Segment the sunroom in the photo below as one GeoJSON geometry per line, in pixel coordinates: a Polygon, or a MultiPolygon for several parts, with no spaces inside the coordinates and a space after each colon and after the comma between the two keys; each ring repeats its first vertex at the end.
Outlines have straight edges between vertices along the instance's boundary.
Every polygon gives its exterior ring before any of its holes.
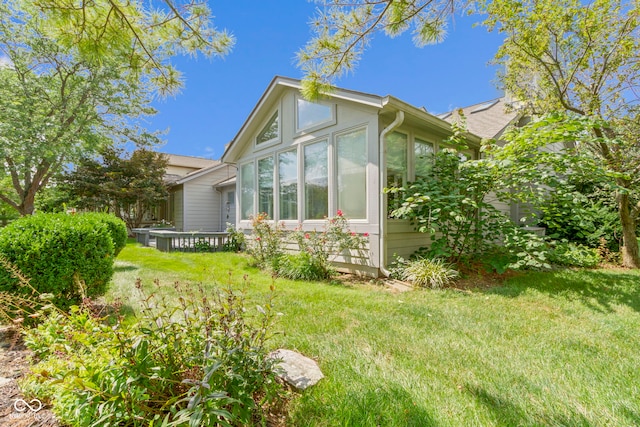
{"type": "MultiPolygon", "coordinates": [[[[433,162],[433,154],[444,146],[443,141],[452,133],[449,123],[390,96],[383,97],[336,88],[330,95],[316,102],[307,101],[300,94],[300,81],[276,76],[234,139],[228,146],[221,160],[238,166],[236,227],[251,230],[251,217],[263,212],[288,229],[322,230],[328,217],[335,216],[338,211],[348,218],[351,230],[368,236],[368,245],[364,253],[347,254],[341,259],[340,268],[371,275],[384,274],[394,253],[405,256],[428,244],[427,235],[415,232],[408,222],[388,219],[387,202],[383,188],[393,184],[403,184],[423,176],[433,162]]],[[[459,155],[475,159],[480,139],[473,135],[468,135],[470,149],[459,155]]]]}

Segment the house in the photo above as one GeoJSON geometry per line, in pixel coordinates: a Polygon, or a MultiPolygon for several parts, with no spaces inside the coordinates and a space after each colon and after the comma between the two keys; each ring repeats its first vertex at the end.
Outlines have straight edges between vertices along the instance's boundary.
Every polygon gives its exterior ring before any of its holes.
{"type": "Polygon", "coordinates": [[[168,161],[165,178],[169,186],[169,196],[167,201],[159,210],[158,217],[174,225],[177,231],[226,231],[226,223],[235,223],[235,179],[236,171],[234,165],[224,164],[218,160],[212,160],[196,157],[166,154],[168,161]]]}
{"type": "MultiPolygon", "coordinates": [[[[341,269],[377,276],[386,273],[394,255],[407,256],[429,243],[427,234],[416,233],[408,221],[388,218],[388,200],[382,188],[415,180],[430,167],[433,153],[445,147],[444,140],[452,134],[450,122],[391,96],[380,96],[337,88],[329,95],[315,102],[306,101],[300,94],[301,82],[295,79],[276,77],[272,81],[224,153],[222,162],[237,165],[239,175],[236,184],[237,203],[236,226],[245,230],[251,228],[250,217],[263,211],[290,230],[300,226],[306,230],[323,229],[325,218],[335,216],[339,209],[348,219],[351,229],[368,237],[368,245],[364,252],[344,254],[338,265],[341,269]]],[[[469,132],[466,136],[469,149],[460,154],[470,159],[478,159],[481,136],[469,132]]],[[[475,120],[490,113],[496,113],[498,104],[493,104],[476,113],[475,120]]]]}

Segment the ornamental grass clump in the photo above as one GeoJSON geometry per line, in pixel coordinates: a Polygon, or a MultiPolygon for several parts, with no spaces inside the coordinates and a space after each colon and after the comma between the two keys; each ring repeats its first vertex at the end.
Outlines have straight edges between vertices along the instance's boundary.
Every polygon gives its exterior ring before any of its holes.
{"type": "Polygon", "coordinates": [[[435,259],[419,258],[408,262],[403,274],[403,279],[410,282],[416,287],[420,287],[436,289],[441,288],[450,284],[457,278],[459,274],[452,266],[441,259],[435,259]]]}

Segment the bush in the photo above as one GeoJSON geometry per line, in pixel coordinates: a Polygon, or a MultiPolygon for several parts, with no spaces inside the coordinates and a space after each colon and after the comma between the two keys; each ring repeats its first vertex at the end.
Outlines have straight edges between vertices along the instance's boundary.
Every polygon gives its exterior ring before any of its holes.
{"type": "Polygon", "coordinates": [[[454,279],[458,277],[458,272],[452,266],[441,259],[435,259],[419,258],[417,259],[408,261],[404,270],[403,279],[411,282],[414,286],[430,288],[441,288],[451,283],[454,279]]]}
{"type": "Polygon", "coordinates": [[[126,245],[128,236],[127,227],[124,221],[111,214],[103,213],[82,213],[80,217],[98,221],[105,223],[107,226],[114,244],[114,256],[117,256],[126,245]]]}
{"type": "MultiPolygon", "coordinates": [[[[90,216],[72,216],[64,214],[38,214],[19,219],[0,231],[0,254],[30,279],[30,284],[39,294],[48,293],[53,294],[52,302],[62,308],[79,303],[84,296],[95,296],[104,293],[107,284],[113,273],[114,244],[107,224],[90,216]]],[[[3,267],[0,271],[0,292],[24,294],[27,288],[18,285],[18,279],[3,267]]]]}
{"type": "Polygon", "coordinates": [[[265,425],[267,415],[282,398],[284,392],[273,371],[275,361],[268,357],[265,344],[270,336],[274,315],[271,309],[272,297],[252,317],[245,307],[243,294],[230,290],[220,290],[212,293],[175,284],[177,296],[173,304],[160,297],[141,295],[144,307],[136,321],[119,319],[115,325],[108,325],[91,316],[88,311],[74,307],[69,315],[54,311],[42,325],[27,332],[25,342],[40,360],[21,385],[24,392],[53,405],[53,411],[63,423],[78,426],[130,426],[167,425],[222,426],[265,425]]]}
{"type": "Polygon", "coordinates": [[[598,266],[601,260],[598,248],[590,248],[583,245],[577,244],[570,242],[563,241],[553,243],[549,252],[549,256],[550,262],[557,265],[566,266],[584,267],[591,268],[598,266]]]}
{"type": "Polygon", "coordinates": [[[279,276],[294,280],[322,280],[326,278],[330,275],[326,267],[319,258],[313,256],[308,252],[302,252],[295,254],[289,254],[281,257],[277,266],[277,273],[279,276]]]}

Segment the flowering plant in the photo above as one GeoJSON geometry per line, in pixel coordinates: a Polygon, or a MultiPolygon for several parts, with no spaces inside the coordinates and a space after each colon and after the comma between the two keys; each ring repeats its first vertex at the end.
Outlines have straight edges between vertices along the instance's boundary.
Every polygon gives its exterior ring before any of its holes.
{"type": "Polygon", "coordinates": [[[256,265],[262,268],[273,267],[282,254],[283,238],[283,224],[271,223],[266,213],[261,213],[251,217],[252,229],[252,238],[247,240],[246,244],[247,252],[254,258],[256,265]]]}
{"type": "Polygon", "coordinates": [[[336,258],[346,250],[363,250],[368,233],[360,235],[350,230],[347,218],[343,214],[342,210],[338,210],[335,217],[327,219],[327,223],[322,231],[304,231],[300,225],[293,233],[294,240],[298,243],[299,250],[312,256],[305,258],[313,260],[315,268],[320,270],[320,275],[324,278],[330,278],[335,274],[335,270],[331,264],[336,258]]]}

